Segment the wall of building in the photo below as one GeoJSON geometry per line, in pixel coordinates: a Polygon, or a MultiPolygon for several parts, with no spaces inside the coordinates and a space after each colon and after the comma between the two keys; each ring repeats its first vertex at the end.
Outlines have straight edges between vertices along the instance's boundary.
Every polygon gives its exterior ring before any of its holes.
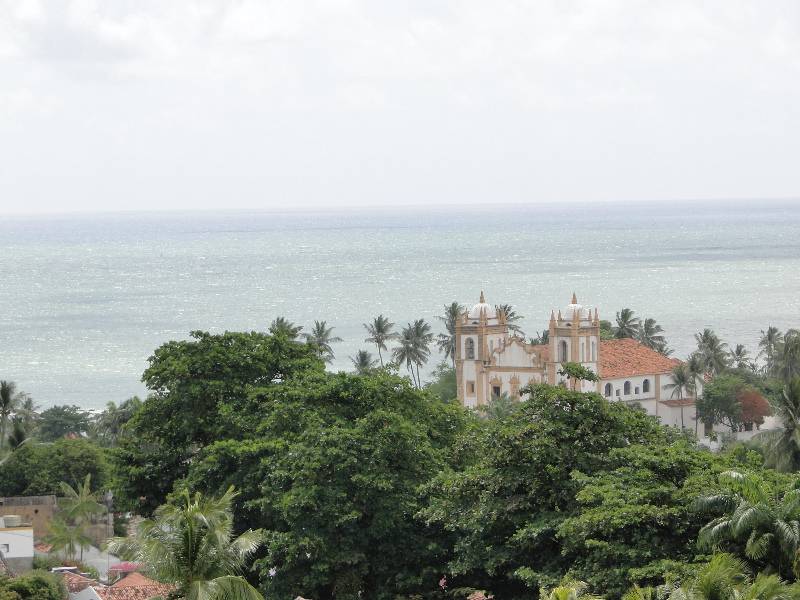
{"type": "Polygon", "coordinates": [[[12,497],[0,498],[0,517],[8,515],[19,515],[24,523],[32,525],[35,538],[40,539],[49,533],[49,526],[57,509],[56,496],[29,496],[25,497],[12,497]]]}
{"type": "Polygon", "coordinates": [[[34,536],[34,532],[32,527],[9,527],[7,528],[0,528],[0,551],[9,567],[16,573],[24,572],[31,569],[33,560],[34,552],[33,544],[34,536]]]}

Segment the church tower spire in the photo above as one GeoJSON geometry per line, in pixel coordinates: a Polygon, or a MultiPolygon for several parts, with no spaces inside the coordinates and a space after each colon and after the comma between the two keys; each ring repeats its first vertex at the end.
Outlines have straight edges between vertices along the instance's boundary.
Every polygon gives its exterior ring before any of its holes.
{"type": "Polygon", "coordinates": [[[574,291],[573,293],[571,302],[573,305],[577,304],[577,299],[576,294],[574,291]]]}

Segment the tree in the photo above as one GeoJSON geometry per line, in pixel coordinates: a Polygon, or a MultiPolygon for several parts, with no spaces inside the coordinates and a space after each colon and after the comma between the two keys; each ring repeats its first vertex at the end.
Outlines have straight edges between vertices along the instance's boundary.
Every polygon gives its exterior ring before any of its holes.
{"type": "Polygon", "coordinates": [[[410,373],[413,384],[417,387],[419,386],[413,366],[415,363],[416,358],[413,331],[410,324],[403,329],[398,339],[399,345],[393,349],[392,354],[393,359],[399,365],[405,364],[406,368],[410,373]]]}
{"type": "MultiPolygon", "coordinates": [[[[60,486],[63,497],[59,506],[64,512],[65,521],[69,522],[72,527],[82,530],[85,525],[90,522],[92,517],[103,512],[106,508],[97,501],[96,495],[91,489],[91,474],[87,474],[82,484],[78,484],[74,487],[65,482],[61,482],[60,486]]],[[[80,561],[83,562],[83,551],[86,545],[80,544],[80,561]]]]}
{"type": "Polygon", "coordinates": [[[502,304],[494,306],[497,312],[505,321],[509,330],[515,334],[518,334],[524,337],[524,333],[521,328],[516,322],[524,319],[523,315],[518,314],[511,304],[502,304]]]}
{"type": "Polygon", "coordinates": [[[109,483],[109,470],[105,450],[85,439],[60,439],[53,443],[43,444],[33,441],[27,442],[13,452],[0,466],[0,496],[61,495],[61,481],[82,482],[88,474],[100,489],[109,483]]]}
{"type": "Polygon", "coordinates": [[[739,554],[752,565],[755,571],[772,570],[785,579],[794,580],[793,565],[800,541],[800,489],[788,489],[781,493],[775,488],[776,484],[754,474],[733,470],[720,473],[719,480],[725,489],[720,493],[701,497],[697,502],[698,511],[720,515],[710,521],[699,531],[698,544],[702,550],[725,550],[739,554]]]}
{"type": "Polygon", "coordinates": [[[430,331],[430,325],[423,319],[418,319],[403,328],[399,341],[399,346],[393,350],[393,358],[400,364],[404,363],[412,376],[412,380],[417,387],[421,389],[421,381],[419,367],[427,362],[430,355],[430,344],[434,336],[430,331]],[[413,371],[416,366],[416,373],[413,371]]]}
{"type": "Polygon", "coordinates": [[[374,319],[372,323],[367,324],[363,324],[369,335],[364,342],[374,343],[378,351],[380,364],[384,367],[381,351],[389,351],[385,343],[398,338],[397,334],[393,330],[395,324],[391,322],[384,315],[380,315],[374,319]]]}
{"type": "Polygon", "coordinates": [[[757,436],[764,446],[765,450],[766,465],[782,472],[795,472],[800,470],[800,378],[796,378],[785,385],[781,393],[773,398],[772,408],[779,424],[779,429],[762,432],[757,436]]]}
{"type": "Polygon", "coordinates": [[[236,538],[233,532],[232,502],[236,494],[230,487],[221,497],[215,498],[182,490],[173,503],[161,506],[156,512],[153,519],[144,520],[131,538],[114,538],[109,543],[109,551],[121,553],[147,565],[157,580],[176,585],[176,596],[190,600],[262,600],[262,596],[241,575],[245,563],[263,543],[264,537],[260,531],[247,530],[236,538]]]}
{"type": "Polygon", "coordinates": [[[50,442],[72,435],[80,436],[88,431],[91,426],[91,414],[77,406],[61,405],[63,406],[54,406],[42,412],[40,416],[36,435],[38,439],[44,442],[50,442]]]}
{"type": "MultiPolygon", "coordinates": [[[[681,363],[673,368],[671,375],[672,382],[664,385],[664,390],[671,390],[670,395],[671,399],[681,400],[694,393],[696,388],[696,381],[690,366],[685,363],[681,363]]],[[[685,429],[683,404],[681,404],[681,429],[685,429]]]]}
{"type": "Polygon", "coordinates": [[[696,353],[700,360],[705,372],[712,375],[716,375],[728,368],[729,363],[727,347],[711,329],[706,328],[703,332],[698,333],[694,336],[697,343],[697,349],[696,353]]]}
{"type": "Polygon", "coordinates": [[[23,417],[16,415],[11,419],[11,430],[8,436],[8,445],[11,451],[15,450],[31,438],[28,437],[28,431],[25,425],[25,422],[23,417]]]}
{"type": "Polygon", "coordinates": [[[602,600],[601,596],[596,596],[588,593],[588,586],[585,582],[573,580],[565,578],[559,585],[550,589],[541,589],[539,595],[540,600],[602,600]]]}
{"type": "Polygon", "coordinates": [[[434,370],[432,374],[432,379],[423,388],[444,403],[455,402],[457,399],[457,383],[456,370],[445,361],[442,361],[434,370]]]}
{"type": "Polygon", "coordinates": [[[487,404],[479,406],[478,409],[483,415],[490,419],[503,419],[509,417],[515,413],[519,403],[510,397],[506,391],[499,395],[493,395],[487,404]]]}
{"type": "Polygon", "coordinates": [[[7,429],[11,416],[23,403],[27,399],[27,394],[16,391],[16,384],[12,381],[1,380],[0,383],[0,451],[5,447],[6,439],[7,429]]]}
{"type": "Polygon", "coordinates": [[[276,336],[282,336],[291,341],[297,340],[298,337],[303,328],[302,326],[298,326],[284,317],[280,316],[272,321],[269,328],[269,334],[276,336]]]}
{"type": "Polygon", "coordinates": [[[75,560],[79,549],[83,552],[83,549],[91,545],[91,540],[87,535],[83,527],[70,524],[60,517],[56,516],[50,522],[50,527],[49,532],[44,538],[46,542],[52,546],[55,552],[62,552],[67,560],[75,560]]]}
{"type": "Polygon", "coordinates": [[[729,361],[736,369],[753,369],[754,365],[750,359],[749,353],[743,344],[737,344],[729,353],[729,361]]]}
{"type": "Polygon", "coordinates": [[[334,358],[334,354],[330,344],[341,342],[342,338],[332,335],[333,327],[328,327],[326,321],[315,321],[310,333],[303,334],[303,338],[310,344],[316,348],[318,357],[327,363],[331,363],[334,358]]]}
{"type": "Polygon", "coordinates": [[[380,371],[364,377],[343,373],[317,373],[287,382],[286,386],[254,389],[249,418],[259,424],[247,438],[223,440],[205,449],[192,466],[189,481],[213,490],[234,484],[242,489],[240,527],[264,527],[267,538],[266,555],[256,563],[267,598],[288,598],[300,594],[309,598],[348,599],[358,597],[387,600],[435,586],[440,579],[446,534],[436,528],[428,528],[415,517],[421,506],[418,488],[450,464],[453,443],[469,421],[462,408],[442,403],[411,386],[406,380],[380,371]]]}
{"type": "Polygon", "coordinates": [[[800,330],[790,329],[784,335],[782,344],[779,346],[780,353],[777,365],[779,376],[785,381],[789,381],[794,378],[800,376],[800,330]]]}
{"type": "MultiPolygon", "coordinates": [[[[618,402],[608,402],[597,393],[581,393],[558,386],[534,385],[524,389],[530,398],[520,403],[513,419],[487,420],[484,432],[466,431],[462,446],[473,450],[465,464],[458,472],[442,471],[425,489],[428,504],[421,514],[429,524],[440,526],[456,538],[447,571],[458,584],[491,591],[498,598],[519,599],[529,597],[537,588],[557,585],[580,552],[564,556],[565,542],[558,529],[579,507],[576,496],[581,484],[571,476],[577,471],[589,475],[598,474],[608,468],[612,449],[645,444],[660,447],[678,436],[641,411],[618,402]]],[[[606,563],[598,564],[596,560],[592,578],[605,578],[610,569],[606,563]]],[[[652,538],[640,541],[652,558],[654,546],[652,538]]],[[[629,584],[626,579],[613,584],[623,589],[629,584]]]]}
{"type": "Polygon", "coordinates": [[[639,318],[634,316],[635,314],[633,310],[629,308],[623,308],[622,310],[616,313],[616,326],[613,331],[614,335],[617,339],[626,338],[637,338],[641,326],[641,322],[639,318]]]}
{"type": "Polygon", "coordinates": [[[448,305],[445,305],[443,315],[435,317],[445,324],[446,332],[438,334],[436,343],[439,349],[445,356],[445,360],[450,358],[454,368],[455,364],[456,348],[455,349],[456,338],[456,325],[458,321],[465,309],[459,302],[455,301],[448,305]]]}
{"type": "Polygon", "coordinates": [[[762,330],[759,345],[760,351],[759,355],[764,357],[765,361],[765,370],[768,374],[772,374],[775,369],[780,345],[783,343],[783,335],[775,326],[769,326],[766,331],[762,330]]]}
{"type": "Polygon", "coordinates": [[[657,324],[656,320],[652,318],[646,318],[641,323],[636,338],[639,342],[651,349],[658,351],[666,347],[666,339],[662,334],[663,328],[657,324]]]}
{"type": "Polygon", "coordinates": [[[549,330],[542,330],[544,331],[537,332],[535,336],[530,338],[529,343],[532,345],[545,345],[549,343],[549,330]]]}
{"type": "Polygon", "coordinates": [[[558,372],[558,374],[567,378],[571,383],[571,388],[574,390],[580,390],[580,382],[584,381],[597,382],[598,378],[597,374],[589,368],[585,367],[579,363],[573,362],[567,362],[562,365],[558,372]]]}
{"type": "Polygon", "coordinates": [[[606,320],[599,320],[600,340],[608,340],[616,338],[613,325],[610,321],[606,320]]]}
{"type": "Polygon", "coordinates": [[[112,455],[119,474],[120,500],[130,508],[150,512],[165,501],[174,481],[184,477],[191,459],[206,445],[216,440],[235,436],[251,426],[246,410],[249,389],[253,386],[279,385],[300,373],[321,371],[325,368],[312,346],[288,339],[282,335],[230,332],[219,334],[195,331],[189,340],[167,342],[154,351],[142,379],[151,392],[128,424],[112,455]]]}
{"type": "Polygon", "coordinates": [[[378,361],[372,358],[371,353],[365,350],[359,350],[356,355],[350,358],[355,370],[358,375],[365,375],[371,373],[376,368],[378,361]]]}
{"type": "Polygon", "coordinates": [[[125,426],[142,406],[142,400],[135,396],[126,400],[119,405],[114,402],[108,402],[105,410],[96,417],[94,421],[93,433],[95,438],[103,445],[109,447],[115,446],[125,426]]]}
{"type": "Polygon", "coordinates": [[[0,596],[5,600],[67,600],[68,594],[62,578],[58,575],[44,571],[35,570],[30,572],[12,577],[5,575],[0,575],[0,596]]]}
{"type": "Polygon", "coordinates": [[[702,396],[696,401],[699,418],[708,424],[718,423],[730,427],[733,432],[737,431],[744,422],[741,398],[745,394],[755,391],[740,375],[731,373],[718,375],[705,385],[702,396]]]}

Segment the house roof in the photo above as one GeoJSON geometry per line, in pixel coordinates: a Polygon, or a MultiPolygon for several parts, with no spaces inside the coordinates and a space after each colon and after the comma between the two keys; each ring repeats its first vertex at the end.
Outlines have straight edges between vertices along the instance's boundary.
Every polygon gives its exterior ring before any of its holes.
{"type": "Polygon", "coordinates": [[[599,376],[604,379],[609,379],[642,375],[651,375],[669,373],[682,362],[677,359],[667,357],[649,348],[630,338],[606,340],[600,342],[599,365],[599,376]]]}
{"type": "Polygon", "coordinates": [[[149,600],[155,597],[161,597],[166,598],[174,589],[173,585],[161,583],[151,579],[137,572],[133,572],[109,586],[94,586],[94,589],[101,600],[149,600]]]}
{"type": "Polygon", "coordinates": [[[138,571],[142,568],[142,564],[140,563],[124,561],[110,567],[108,571],[114,571],[122,573],[129,573],[133,572],[138,571]]]}
{"type": "Polygon", "coordinates": [[[92,585],[97,585],[96,581],[74,572],[64,571],[61,574],[67,588],[70,593],[76,593],[81,591],[92,585]]]}

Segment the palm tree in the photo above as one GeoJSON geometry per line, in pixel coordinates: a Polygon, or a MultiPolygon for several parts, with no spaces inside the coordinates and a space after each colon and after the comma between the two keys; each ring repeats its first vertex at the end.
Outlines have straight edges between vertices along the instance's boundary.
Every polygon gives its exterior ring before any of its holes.
{"type": "Polygon", "coordinates": [[[795,329],[790,329],[785,334],[783,338],[783,342],[780,346],[780,354],[777,366],[779,375],[784,381],[788,381],[800,375],[800,331],[795,329]]]}
{"type": "Polygon", "coordinates": [[[387,341],[397,339],[398,335],[392,331],[395,325],[382,315],[378,315],[371,323],[362,324],[370,336],[363,341],[375,344],[378,351],[380,363],[383,368],[384,364],[382,358],[381,350],[388,351],[386,344],[387,341]]]}
{"type": "Polygon", "coordinates": [[[729,366],[728,357],[727,344],[722,342],[716,334],[711,329],[707,328],[702,332],[694,335],[698,347],[697,352],[702,362],[705,372],[714,375],[718,374],[723,371],[729,366]]]}
{"type": "Polygon", "coordinates": [[[273,335],[280,335],[290,340],[296,340],[303,328],[302,326],[298,326],[284,317],[280,316],[272,321],[269,328],[269,333],[273,335]]]}
{"type": "Polygon", "coordinates": [[[11,420],[11,430],[8,436],[8,444],[11,451],[16,450],[29,439],[27,428],[26,430],[24,419],[18,415],[15,415],[11,420]]]}
{"type": "Polygon", "coordinates": [[[455,301],[450,304],[444,306],[444,312],[442,316],[435,317],[445,324],[446,333],[440,333],[437,337],[436,343],[440,351],[444,353],[445,359],[450,358],[454,368],[455,364],[456,323],[461,316],[465,309],[464,306],[455,301]]]}
{"type": "Polygon", "coordinates": [[[584,582],[565,578],[559,585],[549,590],[542,588],[539,593],[539,598],[543,600],[602,600],[601,597],[587,593],[588,585],[584,582]]]}
{"type": "Polygon", "coordinates": [[[795,472],[800,470],[800,376],[786,384],[781,394],[774,398],[771,403],[774,414],[780,426],[776,429],[759,433],[756,438],[762,443],[765,450],[765,464],[781,472],[795,472]]]}
{"type": "Polygon", "coordinates": [[[532,345],[545,345],[549,343],[549,330],[544,330],[539,332],[536,332],[536,336],[530,338],[528,342],[532,345]]]}
{"type": "Polygon", "coordinates": [[[776,496],[765,481],[758,476],[737,471],[727,471],[719,474],[719,481],[725,488],[723,492],[699,498],[696,506],[702,513],[723,513],[706,524],[698,533],[698,545],[705,550],[714,550],[727,548],[743,549],[743,556],[759,570],[771,567],[782,577],[793,578],[792,567],[800,542],[800,489],[790,489],[781,497],[776,496]]]}
{"type": "Polygon", "coordinates": [[[783,335],[775,326],[769,326],[766,331],[761,330],[761,337],[759,343],[760,350],[759,355],[764,357],[765,361],[765,369],[768,374],[772,373],[775,367],[776,359],[778,354],[778,350],[783,341],[783,335]]]}
{"type": "Polygon", "coordinates": [[[433,334],[431,331],[431,326],[423,319],[417,319],[411,324],[413,357],[413,361],[416,366],[417,372],[417,382],[421,388],[421,379],[419,371],[420,366],[425,364],[431,355],[430,346],[433,340],[433,334]]]}
{"type": "Polygon", "coordinates": [[[736,369],[753,369],[753,364],[750,359],[749,352],[743,344],[737,344],[734,348],[729,351],[729,361],[736,369]]]}
{"type": "Polygon", "coordinates": [[[236,495],[232,487],[220,498],[204,496],[199,493],[191,494],[185,490],[179,495],[174,504],[166,504],[157,509],[153,518],[141,522],[132,538],[113,538],[109,543],[109,552],[124,554],[149,566],[157,580],[177,586],[176,595],[187,600],[263,600],[261,596],[240,574],[247,559],[263,544],[264,536],[260,531],[249,530],[234,538],[231,504],[236,495]]]}
{"type": "Polygon", "coordinates": [[[398,365],[405,363],[406,368],[410,372],[414,386],[419,387],[413,367],[415,360],[415,356],[413,332],[410,324],[403,329],[398,339],[399,345],[394,348],[392,352],[393,359],[397,362],[398,365]]]}
{"type": "MultiPolygon", "coordinates": [[[[60,507],[64,512],[65,517],[77,528],[82,528],[86,523],[90,522],[91,517],[104,511],[104,506],[97,502],[96,494],[91,491],[91,474],[86,474],[83,484],[78,484],[75,488],[64,482],[59,483],[64,498],[60,502],[60,507]]],[[[83,552],[85,545],[80,545],[81,557],[81,562],[83,559],[83,552]]]]}
{"type": "Polygon", "coordinates": [[[521,327],[515,323],[525,317],[517,313],[511,304],[500,304],[495,306],[496,312],[503,316],[507,325],[509,330],[515,334],[519,334],[524,337],[524,333],[521,328],[521,327]]]}
{"type": "Polygon", "coordinates": [[[333,335],[333,327],[328,327],[326,321],[315,321],[310,333],[301,334],[308,344],[315,346],[318,356],[327,363],[331,363],[335,356],[331,347],[331,344],[343,341],[342,338],[333,335]]]}
{"type": "MultiPolygon", "coordinates": [[[[695,382],[694,376],[689,367],[686,363],[682,363],[674,367],[671,374],[672,382],[664,385],[664,390],[672,390],[670,398],[679,400],[683,399],[694,390],[695,382]]],[[[682,402],[680,406],[681,412],[681,429],[684,430],[684,408],[682,402]]]]}
{"type": "Polygon", "coordinates": [[[16,385],[13,381],[8,381],[4,380],[0,382],[0,451],[4,448],[6,440],[6,434],[9,420],[11,416],[23,403],[27,399],[27,395],[23,392],[17,392],[16,385]]]}
{"type": "Polygon", "coordinates": [[[634,316],[634,311],[629,308],[623,308],[622,310],[616,313],[616,326],[613,330],[615,338],[619,339],[624,338],[636,338],[638,334],[641,324],[640,318],[634,316]]]}
{"type": "Polygon", "coordinates": [[[480,406],[478,410],[482,413],[489,419],[503,419],[513,414],[520,405],[511,398],[507,392],[503,392],[500,396],[494,394],[488,404],[480,406]]]}
{"type": "Polygon", "coordinates": [[[663,329],[653,318],[646,318],[640,325],[636,338],[639,342],[648,347],[657,351],[662,348],[666,348],[666,341],[664,336],[662,335],[663,329]]]}
{"type": "Polygon", "coordinates": [[[376,368],[378,361],[372,358],[371,353],[365,350],[359,350],[355,356],[349,357],[358,375],[366,375],[372,372],[376,368]]]}
{"type": "Polygon", "coordinates": [[[91,540],[86,534],[82,527],[68,524],[59,516],[57,516],[50,521],[48,534],[44,537],[44,541],[52,546],[55,552],[63,552],[66,560],[75,560],[78,548],[80,548],[82,553],[83,549],[91,544],[91,540]]]}

